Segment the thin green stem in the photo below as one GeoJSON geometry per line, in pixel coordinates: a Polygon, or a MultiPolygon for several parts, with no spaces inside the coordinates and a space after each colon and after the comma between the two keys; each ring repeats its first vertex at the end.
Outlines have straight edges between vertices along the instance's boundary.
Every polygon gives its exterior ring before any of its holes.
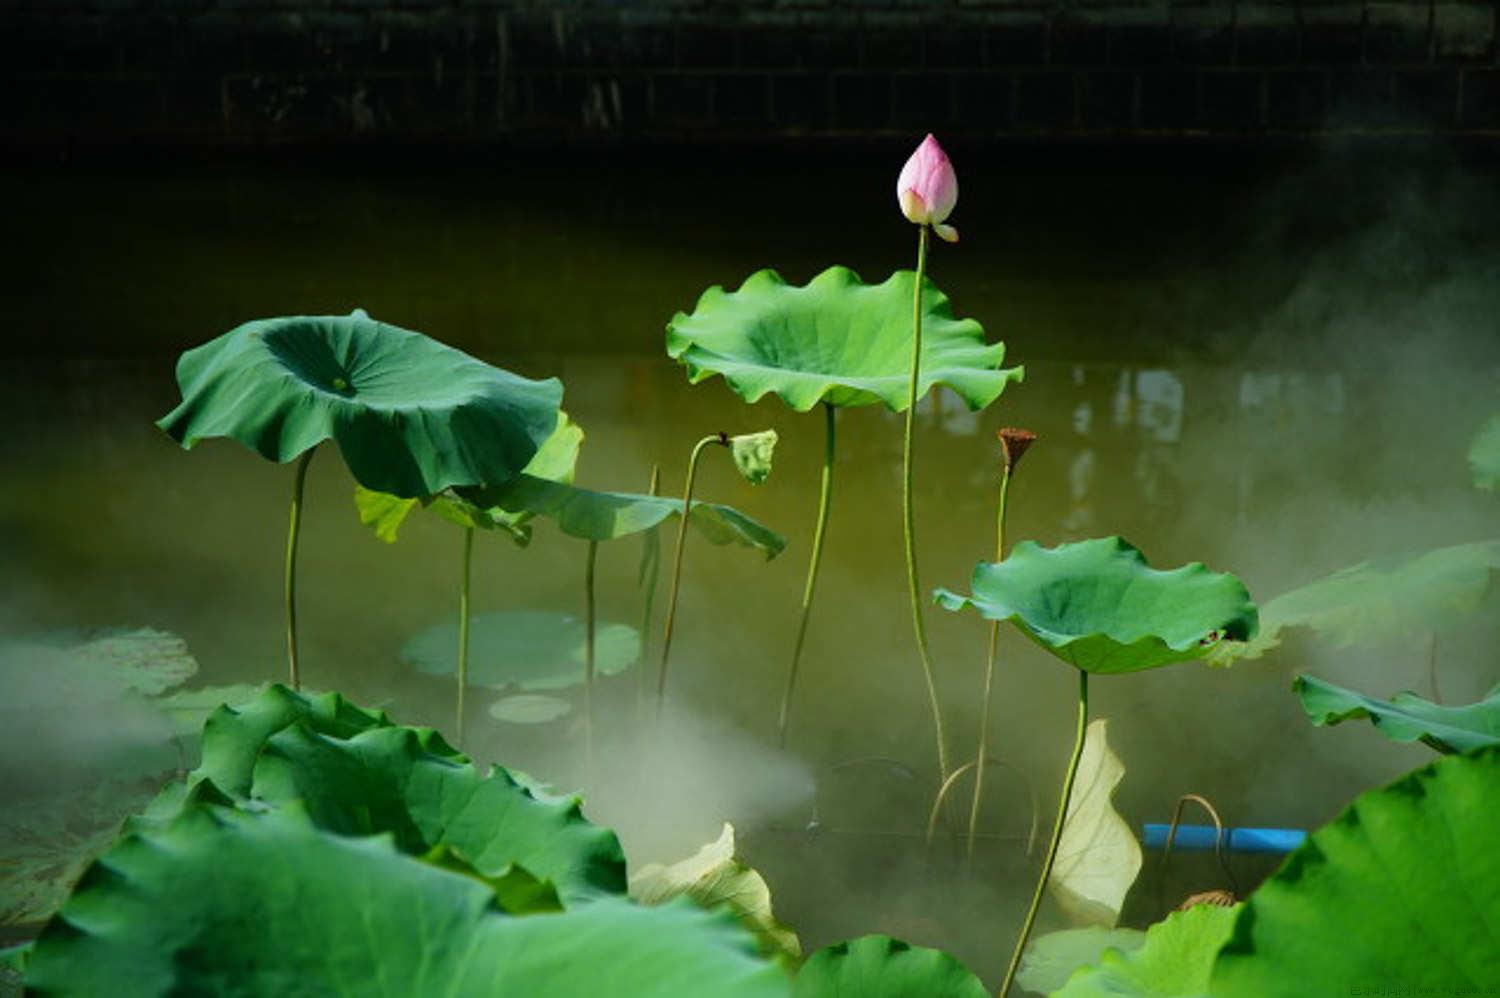
{"type": "Polygon", "coordinates": [[[810,614],[819,569],[830,509],[836,449],[835,406],[825,401],[825,452],[816,525],[802,602],[802,611],[779,714],[778,729],[779,745],[785,745],[791,703],[810,619],[810,614]]]}
{"type": "Polygon", "coordinates": [[[919,389],[922,336],[922,296],[928,244],[928,227],[923,225],[919,227],[919,240],[913,299],[913,348],[903,444],[903,492],[904,539],[908,586],[914,632],[934,721],[939,767],[939,784],[946,782],[949,772],[946,739],[934,671],[930,655],[924,621],[916,554],[913,499],[913,432],[919,389]]]}
{"type": "MultiPolygon", "coordinates": [[[[647,652],[656,592],[658,586],[660,570],[660,542],[659,527],[654,527],[643,534],[643,547],[640,583],[645,589],[643,599],[639,632],[641,636],[640,659],[644,662],[647,652]]],[[[644,668],[636,669],[638,674],[636,690],[636,710],[639,717],[645,694],[646,675],[644,668]]],[[[648,492],[652,497],[660,494],[660,464],[653,464],[648,492]]]]}
{"type": "Polygon", "coordinates": [[[297,619],[296,608],[296,565],[305,483],[308,466],[316,450],[315,446],[303,453],[296,466],[285,557],[284,578],[285,622],[289,665],[289,679],[293,690],[300,690],[300,677],[298,659],[297,619]]]}
{"type": "Polygon", "coordinates": [[[474,527],[470,526],[464,530],[458,630],[459,637],[458,650],[456,721],[457,740],[460,747],[464,740],[465,718],[465,699],[468,682],[468,668],[470,625],[470,598],[472,550],[475,532],[474,527]]]}
{"type": "Polygon", "coordinates": [[[1004,979],[998,998],[1007,997],[1036,918],[1054,863],[1063,828],[1066,821],[1069,803],[1085,741],[1088,712],[1088,673],[1080,668],[1075,742],[1065,777],[1056,820],[1038,882],[1004,979]]]}
{"type": "Polygon", "coordinates": [[[585,574],[586,599],[585,604],[585,679],[584,690],[585,712],[585,747],[586,785],[593,786],[594,763],[593,696],[596,670],[596,606],[595,587],[596,563],[599,541],[589,540],[585,574]]]}
{"type": "Polygon", "coordinates": [[[698,463],[702,451],[711,444],[727,445],[727,438],[722,434],[715,434],[703,438],[695,445],[688,464],[683,495],[683,503],[678,532],[663,635],[657,686],[657,713],[659,718],[664,702],[669,659],[679,592],[684,548],[688,529],[692,498],[698,463]]]}
{"type": "MultiPolygon", "coordinates": [[[[980,721],[979,743],[976,758],[975,780],[967,833],[966,858],[972,862],[989,744],[988,739],[994,674],[997,660],[1000,629],[1000,621],[992,621],[990,626],[980,721]]],[[[1004,560],[1005,523],[1008,490],[1011,474],[1010,463],[1008,459],[1002,471],[997,514],[996,563],[1004,560]]]]}

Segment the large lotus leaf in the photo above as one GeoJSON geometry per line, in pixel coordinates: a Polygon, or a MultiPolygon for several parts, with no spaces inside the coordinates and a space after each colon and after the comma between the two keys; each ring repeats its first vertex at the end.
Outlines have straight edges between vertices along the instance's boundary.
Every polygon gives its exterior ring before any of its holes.
{"type": "Polygon", "coordinates": [[[352,476],[365,487],[403,497],[430,496],[454,485],[490,485],[506,481],[523,468],[554,429],[563,386],[555,379],[532,381],[494,367],[418,333],[375,321],[359,309],[347,316],[300,316],[251,321],[180,356],[176,376],[184,400],[157,424],[186,448],[210,437],[231,437],[272,461],[287,462],[324,440],[335,439],[352,476]]]}
{"type": "Polygon", "coordinates": [[[325,736],[297,723],[269,737],[255,766],[251,799],[280,806],[301,800],[318,827],[345,835],[393,834],[398,848],[417,856],[441,845],[453,851],[485,877],[502,876],[515,866],[553,884],[565,903],[626,892],[625,859],[615,834],[584,819],[577,796],[540,801],[497,766],[484,776],[469,762],[429,752],[424,731],[407,727],[376,728],[345,739],[325,736]]]}
{"type": "Polygon", "coordinates": [[[956,959],[943,951],[919,947],[882,935],[870,935],[826,947],[813,954],[802,967],[794,980],[792,993],[795,998],[972,998],[988,998],[988,993],[982,982],[956,959]]]}
{"type": "MultiPolygon", "coordinates": [[[[1209,981],[1216,953],[1231,934],[1241,908],[1202,904],[1172,914],[1147,930],[1143,943],[1129,952],[1115,948],[1105,950],[1098,963],[1078,970],[1052,998],[1205,998],[1209,993],[1209,981]]],[[[1309,982],[1328,980],[1315,974],[1301,981],[1304,989],[1309,982]]]]}
{"type": "MultiPolygon", "coordinates": [[[[544,516],[553,519],[564,533],[586,540],[608,541],[652,528],[681,512],[682,500],[668,497],[616,492],[600,492],[523,474],[507,486],[465,493],[465,497],[480,507],[544,516]]],[[[785,548],[786,540],[754,519],[727,505],[695,501],[691,508],[690,522],[708,542],[718,545],[735,543],[758,549],[772,559],[785,548]]]]}
{"type": "Polygon", "coordinates": [[[1380,984],[1437,988],[1452,994],[1480,994],[1500,982],[1500,850],[1496,849],[1494,807],[1500,796],[1500,747],[1444,757],[1381,788],[1364,793],[1338,817],[1313,833],[1245,903],[1215,964],[1210,989],[1215,998],[1306,998],[1310,981],[1341,991],[1380,984]]]}
{"type": "Polygon", "coordinates": [[[1126,928],[1108,928],[1092,925],[1081,928],[1059,930],[1035,937],[1028,943],[1015,979],[1017,986],[1027,991],[1043,994],[1048,994],[1062,987],[1078,969],[1100,962],[1106,950],[1114,949],[1123,954],[1132,952],[1144,945],[1145,933],[1139,930],[1126,928]]]}
{"type": "MultiPolygon", "coordinates": [[[[458,526],[508,533],[517,544],[524,546],[530,541],[530,530],[526,523],[533,514],[529,511],[512,512],[500,509],[485,509],[468,502],[450,490],[437,495],[417,498],[403,498],[355,485],[355,502],[361,522],[372,529],[380,540],[391,544],[397,540],[400,527],[413,510],[419,507],[427,508],[458,526]]],[[[556,428],[523,469],[523,474],[550,481],[572,483],[585,432],[563,411],[558,410],[556,428]]]]}
{"type": "Polygon", "coordinates": [[[1011,621],[1038,644],[1073,666],[1091,673],[1126,673],[1202,658],[1210,647],[1223,639],[1246,640],[1256,632],[1257,611],[1242,583],[1232,575],[1211,572],[1198,562],[1165,572],[1150,568],[1141,552],[1118,536],[1043,548],[1028,540],[1017,544],[1004,562],[978,564],[972,580],[973,595],[965,597],[940,588],[935,599],[949,611],[973,605],[986,619],[1011,621]]]}
{"type": "MultiPolygon", "coordinates": [[[[502,689],[514,686],[527,691],[562,689],[581,684],[586,677],[586,625],[574,616],[546,611],[509,611],[476,615],[471,619],[468,680],[470,685],[502,689]]],[[[428,628],[411,638],[402,648],[401,658],[427,674],[452,675],[457,671],[457,623],[443,623],[428,628]]],[[[618,623],[596,624],[595,645],[595,667],[598,674],[609,675],[620,673],[638,661],[641,640],[632,626],[618,623]]]]}
{"type": "Polygon", "coordinates": [[[1472,479],[1476,487],[1492,491],[1500,489],[1500,413],[1490,417],[1481,427],[1473,439],[1468,454],[1468,462],[1472,479]]]}
{"type": "Polygon", "coordinates": [[[1366,718],[1387,737],[1400,742],[1419,740],[1444,753],[1462,752],[1479,747],[1500,745],[1500,685],[1491,690],[1483,700],[1463,706],[1446,706],[1434,703],[1411,693],[1398,693],[1387,701],[1381,701],[1304,674],[1294,679],[1293,688],[1310,720],[1316,725],[1332,725],[1348,720],[1366,718]]]}
{"type": "Polygon", "coordinates": [[[1125,775],[1125,767],[1107,744],[1107,721],[1101,718],[1089,724],[1049,884],[1055,899],[1074,922],[1114,927],[1126,896],[1142,866],[1142,852],[1129,824],[1114,810],[1111,801],[1114,790],[1125,775]]]}
{"type": "Polygon", "coordinates": [[[1411,632],[1427,632],[1447,627],[1473,611],[1490,588],[1494,572],[1500,571],[1500,541],[1490,540],[1434,549],[1413,557],[1360,563],[1275,597],[1262,606],[1260,634],[1246,644],[1225,644],[1214,650],[1216,658],[1256,658],[1280,644],[1282,630],[1295,626],[1307,626],[1339,645],[1397,637],[1411,632]]]}
{"type": "Polygon", "coordinates": [[[482,996],[546,995],[550,998],[771,998],[788,992],[780,970],[755,956],[753,941],[729,916],[706,913],[687,904],[645,909],[622,900],[589,905],[566,913],[513,916],[502,913],[485,882],[406,856],[383,837],[356,839],[323,833],[294,812],[246,813],[196,806],[184,811],[172,824],[128,835],[86,873],[72,899],[43,932],[28,962],[26,984],[34,994],[106,994],[122,998],[183,994],[262,996],[352,994],[399,998],[436,994],[482,996]]]}
{"type": "MultiPolygon", "coordinates": [[[[883,403],[893,411],[905,410],[909,398],[914,272],[901,270],[879,285],[867,285],[850,269],[835,265],[815,277],[805,286],[788,285],[774,270],[762,270],[750,276],[737,291],[727,292],[716,286],[704,292],[691,314],[677,313],[666,329],[667,354],[685,365],[694,385],[718,373],[748,403],[774,392],[796,411],[807,411],[823,400],[839,407],[883,403]]],[[[993,403],[1009,382],[1022,380],[1023,368],[1003,369],[1004,343],[986,344],[983,328],[973,319],[956,319],[948,298],[929,280],[924,280],[920,394],[925,394],[935,383],[949,386],[975,411],[993,403]]]]}
{"type": "Polygon", "coordinates": [[[692,856],[671,865],[647,864],[636,871],[629,879],[629,894],[634,900],[647,905],[659,905],[681,896],[686,896],[704,908],[712,909],[722,905],[731,910],[758,939],[763,953],[769,956],[781,954],[794,959],[801,956],[801,946],[796,934],[775,919],[769,888],[761,875],[737,858],[733,826],[726,821],[719,839],[706,845],[692,856]]]}

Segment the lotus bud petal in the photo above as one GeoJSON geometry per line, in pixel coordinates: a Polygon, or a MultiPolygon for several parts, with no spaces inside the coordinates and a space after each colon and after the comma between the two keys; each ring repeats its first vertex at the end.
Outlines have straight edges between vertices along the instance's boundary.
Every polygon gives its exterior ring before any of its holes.
{"type": "MultiPolygon", "coordinates": [[[[948,217],[955,207],[958,195],[956,175],[948,158],[933,135],[928,134],[904,165],[897,182],[898,202],[905,217],[916,224],[940,226],[948,217]]],[[[939,236],[950,241],[956,241],[957,232],[948,227],[948,235],[939,228],[939,236]]]]}
{"type": "Polygon", "coordinates": [[[951,243],[957,243],[959,240],[959,235],[956,229],[952,226],[942,223],[935,223],[932,227],[935,233],[945,241],[951,243]]]}
{"type": "Polygon", "coordinates": [[[758,485],[764,482],[771,472],[773,452],[778,439],[777,434],[773,429],[761,432],[730,437],[729,443],[736,466],[743,477],[753,485],[758,485]]]}

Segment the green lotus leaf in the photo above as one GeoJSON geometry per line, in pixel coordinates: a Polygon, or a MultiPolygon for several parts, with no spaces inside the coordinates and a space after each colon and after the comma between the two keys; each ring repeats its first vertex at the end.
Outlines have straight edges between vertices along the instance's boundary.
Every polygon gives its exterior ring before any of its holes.
{"type": "Polygon", "coordinates": [[[1464,752],[1478,747],[1500,745],[1500,685],[1491,690],[1483,700],[1463,706],[1446,706],[1429,701],[1412,693],[1398,693],[1386,702],[1304,674],[1294,679],[1293,688],[1310,720],[1318,726],[1337,724],[1347,720],[1366,718],[1386,737],[1399,742],[1421,741],[1442,753],[1464,752]]]}
{"type": "Polygon", "coordinates": [[[520,865],[510,864],[494,875],[488,876],[479,871],[447,844],[440,844],[420,857],[423,862],[473,878],[483,883],[493,891],[496,904],[505,912],[516,915],[556,912],[564,910],[554,886],[550,881],[539,879],[520,865]]]}
{"type": "Polygon", "coordinates": [[[802,967],[793,982],[792,995],[796,998],[918,998],[988,998],[988,992],[981,981],[952,956],[942,951],[914,946],[884,935],[870,935],[826,947],[813,954],[802,967]]]}
{"type": "MultiPolygon", "coordinates": [[[[788,285],[774,270],[762,270],[750,276],[736,292],[713,287],[702,294],[692,314],[678,313],[667,326],[666,353],[686,366],[691,384],[719,374],[736,394],[751,403],[772,392],[796,411],[807,411],[821,401],[844,407],[882,403],[895,412],[907,407],[911,364],[914,272],[901,270],[879,285],[867,285],[850,269],[835,265],[815,277],[805,286],[788,285]]],[[[1003,369],[1004,343],[986,344],[983,328],[973,319],[956,319],[947,296],[924,278],[922,354],[919,389],[923,395],[936,383],[950,387],[975,411],[993,403],[1009,382],[1022,380],[1023,368],[1003,369]]]]}
{"type": "Polygon", "coordinates": [[[972,580],[973,596],[962,596],[941,588],[935,594],[937,602],[950,611],[972,606],[988,619],[1012,621],[1020,630],[1058,658],[1086,672],[1105,674],[1133,672],[1200,658],[1220,639],[1246,640],[1257,631],[1257,611],[1242,583],[1232,575],[1213,573],[1197,562],[1167,572],[1150,568],[1141,552],[1118,536],[1043,548],[1028,540],[1017,544],[1004,562],[978,564],[972,580]]]}
{"type": "MultiPolygon", "coordinates": [[[[607,541],[650,529],[682,512],[681,499],[632,493],[601,492],[524,475],[502,488],[464,493],[477,506],[518,512],[523,511],[553,519],[564,533],[586,540],[607,541]]],[[[771,559],[785,549],[785,539],[756,520],[727,505],[694,501],[689,522],[709,542],[718,545],[734,543],[758,549],[771,559]]]]}
{"type": "Polygon", "coordinates": [[[1230,936],[1219,953],[1208,990],[1217,998],[1305,998],[1310,981],[1342,990],[1377,986],[1430,987],[1456,994],[1480,994],[1500,981],[1500,851],[1495,848],[1494,805],[1500,798],[1500,748],[1488,747],[1463,755],[1444,756],[1386,786],[1361,795],[1333,821],[1314,832],[1243,905],[1230,936]]]}
{"type": "MultiPolygon", "coordinates": [[[[404,498],[355,486],[355,501],[361,522],[372,529],[380,540],[393,544],[398,538],[399,529],[411,512],[419,507],[426,508],[458,526],[508,533],[518,545],[524,546],[530,542],[529,511],[510,512],[502,509],[486,509],[469,502],[450,490],[437,495],[417,498],[404,498]]],[[[568,483],[573,481],[584,432],[564,411],[558,410],[555,429],[523,469],[523,473],[547,480],[568,483]]]]}
{"type": "Polygon", "coordinates": [[[1341,647],[1360,641],[1374,641],[1449,627],[1476,609],[1491,586],[1494,573],[1500,570],[1500,541],[1490,540],[1434,549],[1411,557],[1363,562],[1274,597],[1261,607],[1261,628],[1254,640],[1242,645],[1224,644],[1213,654],[1227,659],[1256,658],[1280,644],[1282,631],[1292,626],[1308,626],[1341,647]]]}
{"type": "MultiPolygon", "coordinates": [[[[1143,942],[1129,951],[1114,947],[1106,949],[1096,964],[1079,969],[1051,998],[1205,998],[1209,993],[1209,981],[1217,952],[1231,934],[1242,906],[1227,907],[1202,904],[1172,914],[1147,930],[1143,942]]],[[[1304,979],[1303,985],[1312,980],[1330,980],[1315,976],[1304,979]]]]}
{"type": "MultiPolygon", "coordinates": [[[[570,615],[544,611],[509,611],[476,615],[470,620],[469,685],[501,689],[515,687],[525,691],[559,690],[582,684],[585,678],[586,634],[584,622],[570,615]]],[[[457,624],[444,622],[421,631],[402,647],[401,658],[424,673],[453,676],[457,670],[457,624]]],[[[634,665],[640,656],[640,637],[631,626],[618,623],[596,624],[595,645],[595,668],[599,675],[615,675],[634,665]]]]}
{"type": "Polygon", "coordinates": [[[1500,490],[1500,413],[1491,416],[1481,427],[1472,440],[1468,453],[1468,462],[1473,483],[1476,487],[1491,491],[1500,490]]]}
{"type": "Polygon", "coordinates": [[[772,998],[788,992],[781,970],[755,956],[753,942],[727,915],[710,915],[687,904],[645,909],[623,900],[605,901],[562,913],[513,916],[501,912],[492,889],[481,881],[400,853],[386,837],[350,838],[324,832],[290,809],[257,814],[193,805],[168,825],[130,833],[86,873],[73,897],[38,939],[26,969],[26,986],[34,994],[105,994],[126,998],[179,994],[290,995],[313,994],[502,996],[544,994],[551,998],[683,998],[712,995],[728,998],[772,998]]]}
{"type": "Polygon", "coordinates": [[[572,712],[572,704],[565,699],[539,694],[518,694],[498,700],[487,709],[491,717],[508,723],[529,725],[547,723],[561,718],[572,712]]]}
{"type": "Polygon", "coordinates": [[[629,880],[629,896],[641,904],[656,906],[683,895],[710,911],[721,905],[732,911],[757,938],[763,954],[794,959],[801,957],[801,946],[796,934],[774,918],[769,888],[761,875],[737,857],[733,826],[726,821],[719,839],[706,845],[692,856],[671,865],[647,864],[634,873],[629,880]]]}
{"type": "Polygon", "coordinates": [[[497,485],[521,471],[554,429],[563,386],[557,380],[531,381],[491,366],[418,333],[376,321],[359,309],[347,316],[296,316],[252,321],[182,355],[176,369],[183,401],[157,425],[188,449],[204,438],[230,437],[272,461],[287,462],[328,438],[335,440],[351,473],[364,487],[402,497],[431,496],[453,485],[497,485]]]}
{"type": "Polygon", "coordinates": [[[202,729],[208,717],[221,706],[250,702],[265,690],[264,684],[230,684],[177,691],[156,699],[153,704],[167,716],[175,735],[180,738],[196,737],[202,729]]]}
{"type": "Polygon", "coordinates": [[[1096,924],[1080,928],[1060,930],[1034,937],[1027,946],[1015,979],[1016,985],[1024,990],[1041,994],[1049,994],[1061,988],[1076,971],[1083,967],[1099,963],[1107,950],[1114,949],[1123,954],[1132,952],[1144,945],[1145,933],[1137,929],[1121,928],[1105,928],[1096,924]]]}

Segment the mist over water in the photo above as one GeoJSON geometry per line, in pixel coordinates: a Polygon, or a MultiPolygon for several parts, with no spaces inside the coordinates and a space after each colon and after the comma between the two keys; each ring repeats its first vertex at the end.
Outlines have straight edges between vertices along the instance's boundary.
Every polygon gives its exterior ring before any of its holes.
{"type": "MultiPolygon", "coordinates": [[[[777,911],[809,947],[876,930],[951,949],[989,980],[1004,963],[1041,854],[1024,855],[1033,785],[1046,830],[1072,734],[1074,677],[1012,631],[1003,636],[992,745],[1022,775],[993,770],[976,875],[966,876],[951,824],[930,854],[922,846],[936,753],[906,606],[900,542],[900,417],[875,408],[842,411],[831,529],[786,750],[775,747],[775,724],[816,510],[822,419],[769,401],[745,407],[717,379],[693,388],[661,351],[661,327],[710,283],[733,285],[767,264],[798,283],[838,261],[875,280],[909,263],[911,233],[890,202],[888,164],[808,166],[822,201],[790,220],[778,187],[789,167],[746,180],[707,169],[622,177],[599,165],[510,183],[485,175],[438,180],[329,176],[76,177],[34,185],[5,274],[17,328],[0,382],[0,467],[0,638],[17,643],[60,630],[152,625],[184,636],[210,684],[282,677],[280,561],[291,474],[223,441],[182,453],[150,424],[175,403],[174,354],[256,316],[364,308],[526,374],[563,377],[566,409],[587,430],[577,481],[589,487],[644,491],[654,462],[676,492],[692,442],[708,432],[776,429],[782,438],[770,482],[754,490],[716,453],[705,459],[698,494],[735,505],[788,536],[780,559],[689,539],[665,719],[649,725],[660,634],[650,633],[641,666],[600,683],[592,775],[582,752],[582,708],[549,726],[502,726],[484,712],[497,693],[475,690],[467,751],[563,788],[584,788],[589,816],[618,828],[633,866],[685,857],[734,821],[745,857],[768,876],[777,911]]],[[[918,527],[923,587],[965,588],[975,562],[992,556],[999,426],[1022,425],[1040,434],[1012,487],[1009,537],[1050,544],[1119,532],[1162,568],[1196,560],[1243,578],[1259,601],[1356,562],[1500,535],[1497,498],[1470,487],[1464,455],[1474,429],[1500,405],[1500,207],[1487,163],[1433,148],[1353,146],[1258,159],[1204,153],[1049,168],[1045,161],[951,150],[964,184],[959,246],[934,253],[931,273],[962,315],[977,317],[1028,373],[987,412],[971,415],[946,391],[924,401],[917,423],[918,527]]],[[[1430,696],[1431,635],[1340,648],[1293,630],[1279,649],[1227,671],[1192,665],[1094,681],[1091,702],[1128,770],[1115,804],[1132,824],[1166,820],[1179,793],[1206,795],[1231,824],[1313,828],[1363,790],[1428,758],[1357,725],[1312,729],[1287,686],[1302,671],[1382,696],[1407,688],[1430,696]]],[[[357,523],[349,475],[330,452],[311,468],[299,583],[305,682],[451,730],[451,682],[418,674],[399,659],[408,637],[456,613],[460,532],[434,517],[415,516],[388,547],[357,523]]],[[[475,550],[474,608],[582,611],[584,546],[541,524],[529,550],[481,536],[475,550]]],[[[976,616],[927,611],[955,760],[973,752],[987,629],[976,616]]],[[[1471,701],[1496,682],[1494,596],[1434,645],[1443,700],[1471,701]]],[[[64,710],[19,719],[0,756],[0,791],[30,785],[47,756],[108,745],[64,710]]],[[[600,620],[639,622],[638,538],[600,550],[600,620]]],[[[1219,886],[1185,859],[1173,890],[1219,886]]],[[[1242,888],[1266,870],[1243,861],[1242,888]]],[[[1153,897],[1126,910],[1154,918],[1153,897]]],[[[1040,932],[1063,923],[1045,908],[1040,932]]]]}

